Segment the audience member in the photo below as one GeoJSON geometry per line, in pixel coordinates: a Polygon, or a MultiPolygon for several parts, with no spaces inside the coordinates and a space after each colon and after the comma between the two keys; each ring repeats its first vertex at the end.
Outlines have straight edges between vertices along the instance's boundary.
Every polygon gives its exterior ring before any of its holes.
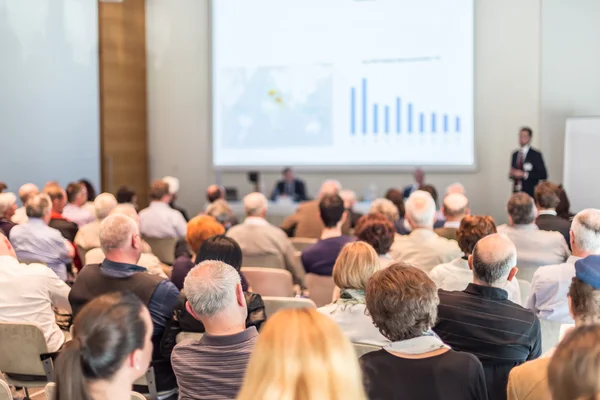
{"type": "Polygon", "coordinates": [[[136,192],[134,188],[129,186],[121,186],[117,191],[115,196],[117,200],[118,204],[131,204],[137,211],[139,207],[137,201],[137,196],[136,192]]]}
{"type": "Polygon", "coordinates": [[[353,348],[334,321],[313,309],[302,308],[280,310],[267,322],[260,335],[250,359],[238,400],[275,399],[366,400],[361,378],[360,371],[353,348]]]}
{"type": "Polygon", "coordinates": [[[560,344],[550,362],[548,369],[548,379],[552,400],[569,400],[598,399],[600,392],[600,356],[600,325],[591,325],[574,329],[560,344]]]}
{"type": "Polygon", "coordinates": [[[383,349],[363,355],[360,359],[363,371],[367,393],[371,399],[426,399],[430,400],[451,398],[476,400],[487,399],[485,379],[481,363],[474,355],[451,349],[430,330],[436,321],[439,300],[435,285],[423,271],[403,263],[394,263],[390,267],[376,273],[368,282],[366,294],[367,309],[378,329],[392,343],[383,349]]]}
{"type": "Polygon", "coordinates": [[[368,281],[374,273],[380,269],[379,261],[377,255],[371,246],[363,242],[354,242],[345,245],[336,261],[333,271],[333,278],[336,285],[340,290],[340,296],[336,301],[318,309],[319,312],[332,318],[339,326],[348,339],[353,343],[359,343],[380,346],[386,345],[390,342],[377,330],[370,315],[366,314],[365,292],[368,281]]]}
{"type": "Polygon", "coordinates": [[[493,234],[479,240],[469,258],[469,263],[473,271],[473,281],[464,291],[458,292],[439,291],[440,303],[438,309],[438,321],[434,329],[441,339],[455,350],[471,353],[477,356],[482,363],[485,374],[488,395],[490,400],[506,399],[506,389],[509,372],[513,367],[541,356],[541,337],[540,322],[532,311],[524,308],[508,300],[508,293],[502,288],[506,281],[512,279],[517,271],[516,265],[517,253],[514,245],[505,235],[493,234]]]}
{"type": "Polygon", "coordinates": [[[94,213],[96,216],[96,220],[80,228],[74,240],[74,244],[84,250],[88,250],[101,247],[99,238],[100,226],[101,221],[108,216],[112,209],[114,209],[117,205],[117,199],[110,193],[102,193],[93,200],[94,208],[94,213]]]}
{"type": "Polygon", "coordinates": [[[464,187],[461,183],[457,182],[451,184],[447,187],[445,192],[445,196],[447,196],[451,194],[461,194],[465,196],[466,196],[466,191],[464,187]]]}
{"type": "Polygon", "coordinates": [[[167,176],[163,178],[163,181],[167,183],[169,188],[169,193],[171,196],[171,200],[169,204],[171,208],[180,212],[186,221],[190,221],[188,215],[185,209],[176,205],[175,202],[177,198],[179,192],[180,184],[179,179],[171,176],[167,176]]]}
{"type": "Polygon", "coordinates": [[[69,299],[75,317],[83,306],[95,298],[107,293],[129,291],[133,292],[148,308],[152,317],[153,327],[152,339],[154,347],[152,363],[155,370],[157,387],[159,391],[174,389],[176,384],[169,360],[161,356],[159,344],[164,332],[166,324],[170,319],[177,302],[179,291],[171,282],[158,276],[148,274],[146,269],[137,265],[142,253],[142,244],[138,225],[135,220],[125,215],[115,214],[106,218],[100,225],[100,240],[103,251],[106,257],[101,264],[88,264],[81,270],[72,288],[69,299]]]}
{"type": "Polygon", "coordinates": [[[83,207],[87,201],[87,191],[86,186],[78,182],[74,182],[69,184],[66,189],[67,203],[64,207],[62,214],[64,218],[76,223],[80,227],[92,222],[95,220],[94,215],[89,211],[83,207]]]}
{"type": "MultiPolygon", "coordinates": [[[[319,217],[320,212],[319,207],[319,203],[321,198],[327,195],[338,195],[342,187],[339,182],[332,180],[327,180],[322,185],[317,199],[300,204],[293,215],[287,217],[280,227],[290,236],[319,239],[320,238],[324,228],[323,222],[319,217]]],[[[350,225],[350,221],[346,221],[342,227],[342,232],[345,236],[349,233],[350,225]]]]}
{"type": "Polygon", "coordinates": [[[416,191],[421,189],[424,185],[425,173],[421,168],[417,168],[413,173],[413,177],[414,181],[411,185],[407,186],[403,189],[403,196],[404,200],[408,199],[411,194],[416,191]]]}
{"type": "Polygon", "coordinates": [[[150,363],[152,348],[151,336],[152,332],[152,324],[149,311],[135,295],[113,293],[98,297],[85,306],[74,322],[74,337],[60,353],[55,363],[55,379],[56,385],[54,398],[62,400],[103,399],[126,400],[131,398],[130,391],[133,383],[144,374],[150,363]]]}
{"type": "Polygon", "coordinates": [[[540,230],[535,223],[536,211],[533,199],[527,194],[523,192],[512,194],[507,206],[509,217],[509,224],[498,226],[498,232],[507,235],[515,245],[517,250],[517,255],[520,271],[520,278],[530,281],[536,269],[540,266],[563,263],[569,256],[568,246],[560,233],[540,230]]]}
{"type": "Polygon", "coordinates": [[[346,222],[347,214],[345,210],[344,203],[340,196],[336,195],[327,195],[320,198],[319,207],[320,216],[324,226],[320,239],[318,242],[306,248],[302,253],[301,258],[303,267],[306,272],[324,276],[331,276],[334,264],[341,250],[344,245],[355,240],[354,237],[342,235],[342,225],[346,222]]]}
{"type": "Polygon", "coordinates": [[[190,399],[225,398],[231,399],[235,398],[242,384],[247,364],[258,337],[258,332],[255,326],[246,327],[247,308],[239,274],[234,268],[220,261],[209,260],[201,263],[192,269],[185,279],[184,288],[187,297],[186,310],[204,325],[205,333],[199,340],[192,339],[183,341],[175,346],[171,357],[172,363],[177,379],[181,398],[190,399]]]}
{"type": "Polygon", "coordinates": [[[44,335],[50,352],[58,351],[65,341],[65,334],[60,329],[55,321],[54,307],[70,312],[71,308],[68,299],[70,289],[64,282],[59,279],[55,273],[44,265],[34,263],[27,265],[19,263],[15,252],[7,238],[0,233],[0,288],[0,322],[23,323],[32,323],[40,327],[44,335]]]}
{"type": "Polygon", "coordinates": [[[195,264],[193,261],[202,245],[207,239],[216,235],[220,235],[225,233],[224,227],[214,218],[208,215],[200,215],[193,218],[187,223],[186,236],[186,241],[191,254],[187,253],[179,256],[173,264],[171,280],[180,291],[183,287],[184,279],[195,264]]]}
{"type": "MultiPolygon", "coordinates": [[[[399,235],[408,235],[412,232],[412,228],[406,216],[406,206],[404,203],[402,210],[404,210],[400,214],[400,219],[392,220],[394,224],[399,235]]],[[[433,229],[443,228],[445,221],[442,219],[438,219],[437,211],[435,211],[436,206],[435,206],[437,195],[437,193],[433,187],[429,185],[427,185],[422,188],[431,190],[426,192],[433,196],[432,193],[436,196],[431,198],[434,199],[434,222],[433,229]]]]}
{"type": "Polygon", "coordinates": [[[384,198],[391,201],[396,207],[398,211],[399,219],[404,218],[405,214],[405,210],[403,193],[399,190],[395,188],[390,188],[385,194],[384,198]]]}
{"type": "Polygon", "coordinates": [[[406,218],[411,227],[411,233],[407,235],[396,237],[391,249],[391,255],[394,260],[400,260],[418,267],[427,272],[437,265],[449,262],[456,258],[461,256],[462,252],[455,241],[440,237],[434,232],[435,208],[435,204],[430,194],[420,190],[413,193],[408,199],[406,203],[406,218]]]}
{"type": "Polygon", "coordinates": [[[443,201],[442,211],[445,221],[443,227],[435,229],[435,232],[440,236],[448,239],[457,240],[457,231],[463,218],[470,214],[468,199],[462,194],[453,193],[446,196],[443,201]]]}
{"type": "Polygon", "coordinates": [[[562,218],[570,221],[574,216],[574,214],[570,212],[570,202],[565,190],[562,184],[558,186],[559,203],[556,207],[557,215],[562,218]]]}
{"type": "Polygon", "coordinates": [[[579,260],[590,255],[600,254],[600,210],[594,209],[586,209],[576,215],[570,228],[570,241],[572,249],[572,254],[564,263],[540,268],[534,273],[531,283],[531,292],[526,305],[542,319],[567,323],[573,322],[569,313],[568,296],[569,285],[575,274],[575,264],[579,260]]]}
{"type": "Polygon", "coordinates": [[[238,224],[238,220],[234,215],[227,201],[223,199],[218,199],[208,205],[206,209],[206,214],[213,217],[227,230],[233,226],[238,224]]]}
{"type": "Polygon", "coordinates": [[[151,238],[176,238],[185,237],[186,233],[186,220],[180,212],[169,207],[172,197],[169,191],[169,184],[162,180],[157,180],[152,183],[150,190],[150,196],[151,202],[148,208],[139,212],[142,235],[151,238]]]}
{"type": "Polygon", "coordinates": [[[547,231],[556,231],[561,233],[565,239],[566,243],[570,243],[569,235],[570,225],[571,225],[570,221],[560,217],[557,215],[556,208],[560,200],[558,194],[559,191],[558,186],[550,182],[545,181],[538,184],[535,188],[535,203],[538,211],[538,215],[534,223],[542,230],[547,231]]]}
{"type": "Polygon", "coordinates": [[[30,195],[26,204],[26,213],[28,217],[27,222],[14,227],[11,231],[10,240],[16,252],[18,259],[22,261],[33,261],[45,264],[56,273],[61,280],[67,281],[67,269],[66,264],[71,262],[75,254],[74,247],[63,237],[59,231],[48,226],[51,216],[51,200],[47,195],[43,194],[30,195]]]}
{"type": "Polygon", "coordinates": [[[387,199],[383,198],[378,198],[373,201],[370,206],[369,210],[369,214],[378,214],[382,215],[387,218],[390,222],[395,223],[399,218],[399,214],[397,206],[391,201],[387,199]]]}
{"type": "Polygon", "coordinates": [[[355,228],[357,222],[362,216],[362,214],[354,210],[354,207],[356,203],[356,193],[351,190],[341,190],[339,193],[340,197],[343,199],[345,208],[347,213],[347,217],[349,221],[350,228],[355,228]]]}
{"type": "Polygon", "coordinates": [[[225,190],[222,186],[214,184],[210,185],[207,189],[207,200],[209,204],[210,204],[217,200],[221,199],[225,199],[225,190]]]}
{"type": "Polygon", "coordinates": [[[78,182],[85,186],[87,194],[86,202],[85,203],[82,207],[93,215],[95,216],[95,212],[94,201],[95,200],[97,196],[96,191],[91,182],[87,179],[82,179],[78,182]]]}
{"type": "Polygon", "coordinates": [[[442,212],[442,211],[437,209],[439,203],[438,202],[438,193],[436,188],[432,185],[426,184],[428,185],[424,185],[419,189],[428,193],[432,196],[436,209],[436,217],[435,221],[437,224],[434,224],[434,228],[438,228],[438,224],[443,226],[444,224],[444,216],[442,212]]]}
{"type": "Polygon", "coordinates": [[[268,200],[263,194],[255,192],[248,195],[244,198],[244,206],[246,217],[243,223],[233,227],[227,232],[227,236],[233,238],[241,247],[243,254],[245,265],[252,266],[252,259],[259,259],[267,263],[269,267],[285,268],[292,274],[294,282],[304,288],[304,271],[299,261],[295,255],[295,249],[290,240],[282,230],[270,224],[266,219],[268,200]]]}
{"type": "Polygon", "coordinates": [[[44,189],[44,193],[48,195],[51,201],[52,211],[50,221],[48,224],[51,228],[57,229],[62,235],[66,239],[72,244],[78,231],[78,225],[63,216],[62,214],[67,202],[67,196],[65,190],[55,183],[48,183],[44,189]]]}
{"type": "Polygon", "coordinates": [[[23,223],[27,221],[27,217],[25,209],[25,205],[27,201],[30,196],[39,193],[39,188],[35,185],[31,183],[23,184],[19,189],[19,197],[22,203],[22,206],[18,208],[12,218],[12,223],[19,224],[23,223]]]}
{"type": "Polygon", "coordinates": [[[394,226],[390,220],[381,214],[369,214],[362,217],[359,221],[355,230],[355,234],[359,240],[367,243],[373,247],[377,254],[381,268],[387,267],[393,260],[389,252],[397,234],[394,226]]]}
{"type": "MultiPolygon", "coordinates": [[[[568,308],[576,327],[588,325],[598,325],[600,321],[600,281],[597,280],[600,275],[600,256],[594,255],[577,261],[575,265],[576,275],[572,279],[568,292],[568,308]]],[[[550,363],[550,357],[544,357],[526,363],[512,370],[509,377],[508,388],[508,400],[545,400],[550,398],[549,393],[547,376],[546,372],[550,363]]],[[[553,349],[548,353],[554,353],[553,349]]]]}
{"type": "Polygon", "coordinates": [[[301,180],[295,177],[294,171],[290,167],[286,167],[282,172],[282,180],[278,181],[275,186],[271,195],[271,201],[277,201],[281,197],[285,197],[295,202],[302,202],[308,200],[305,183],[301,180]]]}
{"type": "Polygon", "coordinates": [[[17,198],[13,193],[5,192],[0,194],[0,233],[2,233],[8,237],[12,228],[16,225],[11,219],[13,216],[17,208],[16,202],[17,198]]]}
{"type": "MultiPolygon", "coordinates": [[[[461,291],[466,289],[469,284],[473,281],[473,273],[469,265],[468,259],[472,254],[474,248],[478,241],[484,237],[497,232],[495,223],[492,217],[486,216],[466,216],[462,221],[459,227],[457,235],[457,240],[460,248],[464,255],[455,259],[449,263],[436,266],[428,275],[434,282],[438,288],[448,291],[461,291]]],[[[521,299],[520,288],[517,279],[514,278],[510,280],[506,280],[501,288],[507,291],[508,295],[508,299],[517,304],[521,304],[526,299],[521,299]]]]}
{"type": "Polygon", "coordinates": [[[5,182],[0,182],[0,193],[3,193],[8,187],[5,182]]]}

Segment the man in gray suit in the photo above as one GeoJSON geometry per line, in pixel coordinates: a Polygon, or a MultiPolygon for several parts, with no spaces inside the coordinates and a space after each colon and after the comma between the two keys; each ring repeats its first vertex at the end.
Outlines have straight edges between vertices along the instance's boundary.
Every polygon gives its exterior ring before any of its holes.
{"type": "Polygon", "coordinates": [[[570,254],[565,238],[558,232],[540,230],[535,223],[537,212],[533,198],[523,192],[519,192],[512,195],[507,205],[507,209],[509,216],[509,224],[498,226],[498,232],[507,235],[515,245],[517,249],[518,278],[530,281],[536,269],[541,266],[559,264],[563,263],[570,254]]]}
{"type": "Polygon", "coordinates": [[[304,283],[304,270],[299,259],[295,254],[295,248],[283,230],[270,224],[265,218],[267,213],[268,200],[262,193],[254,192],[244,197],[244,206],[246,217],[243,223],[230,228],[226,235],[235,240],[241,247],[245,266],[265,267],[286,269],[292,274],[294,283],[299,285],[302,289],[306,287],[304,283]]]}

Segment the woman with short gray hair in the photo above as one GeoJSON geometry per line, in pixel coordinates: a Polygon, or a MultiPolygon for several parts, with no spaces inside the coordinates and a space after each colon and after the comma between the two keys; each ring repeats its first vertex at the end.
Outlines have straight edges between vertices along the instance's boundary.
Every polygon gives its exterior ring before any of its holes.
{"type": "Polygon", "coordinates": [[[363,371],[367,393],[370,399],[393,399],[398,398],[435,400],[451,398],[473,400],[488,399],[483,369],[480,361],[472,354],[457,352],[451,349],[439,339],[431,329],[437,318],[437,308],[439,301],[436,285],[424,272],[417,268],[398,262],[374,274],[367,284],[366,301],[367,309],[382,335],[389,339],[392,343],[381,350],[363,355],[360,359],[363,371]]]}

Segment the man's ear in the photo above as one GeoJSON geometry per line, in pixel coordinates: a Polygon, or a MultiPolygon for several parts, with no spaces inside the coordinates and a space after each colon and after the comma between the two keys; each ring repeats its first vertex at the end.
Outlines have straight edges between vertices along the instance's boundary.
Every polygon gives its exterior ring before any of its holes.
{"type": "Polygon", "coordinates": [[[515,277],[518,271],[518,267],[513,267],[509,272],[507,280],[510,281],[512,281],[515,277]]]}
{"type": "Polygon", "coordinates": [[[345,223],[346,219],[347,219],[348,213],[347,211],[344,211],[340,220],[341,225],[343,225],[345,223]]]}
{"type": "Polygon", "coordinates": [[[201,319],[196,315],[196,314],[190,304],[187,300],[185,306],[187,311],[194,319],[199,320],[201,319]]]}
{"type": "Polygon", "coordinates": [[[237,302],[240,307],[246,308],[246,305],[245,298],[241,284],[237,284],[236,287],[236,298],[237,302]]]}
{"type": "Polygon", "coordinates": [[[472,270],[473,270],[473,256],[472,254],[468,256],[468,261],[469,269],[472,270]]]}

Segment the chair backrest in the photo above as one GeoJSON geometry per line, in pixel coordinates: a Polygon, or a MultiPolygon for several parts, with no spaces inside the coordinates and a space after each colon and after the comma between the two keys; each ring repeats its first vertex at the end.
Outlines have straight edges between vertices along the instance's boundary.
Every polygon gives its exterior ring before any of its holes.
{"type": "Polygon", "coordinates": [[[0,324],[0,372],[25,375],[46,376],[43,364],[39,356],[49,352],[43,333],[37,325],[26,323],[8,323],[4,322],[0,324]]]}
{"type": "Polygon", "coordinates": [[[291,241],[297,251],[302,251],[308,247],[309,247],[314,244],[319,240],[314,238],[296,237],[292,237],[291,241]]]}
{"type": "Polygon", "coordinates": [[[137,392],[131,392],[131,400],[146,400],[146,397],[141,394],[137,392]]]}
{"type": "Polygon", "coordinates": [[[50,382],[45,386],[44,391],[46,400],[54,400],[54,394],[56,385],[54,382],[50,382]]]}
{"type": "Polygon", "coordinates": [[[0,379],[0,400],[13,400],[12,394],[11,390],[9,386],[4,380],[0,379]]]}
{"type": "Polygon", "coordinates": [[[309,296],[315,303],[317,307],[321,307],[331,303],[332,298],[335,287],[335,284],[332,276],[323,276],[310,273],[305,275],[305,280],[307,288],[309,292],[309,296]]]}
{"type": "Polygon", "coordinates": [[[292,308],[316,308],[316,304],[312,300],[305,298],[297,297],[299,298],[291,297],[279,297],[263,296],[262,299],[265,306],[265,310],[267,318],[272,317],[277,311],[281,309],[292,308]]]}
{"type": "Polygon", "coordinates": [[[562,324],[561,322],[545,320],[540,318],[541,333],[542,339],[542,354],[546,353],[546,352],[554,347],[558,344],[560,337],[560,332],[562,324]]]}
{"type": "Polygon", "coordinates": [[[253,267],[242,267],[241,271],[253,291],[263,296],[270,296],[291,297],[294,295],[292,275],[289,271],[280,269],[253,267]]]}
{"type": "Polygon", "coordinates": [[[352,343],[353,346],[357,356],[359,358],[363,355],[368,353],[371,352],[381,350],[381,347],[377,346],[364,344],[356,343],[352,343]]]}
{"type": "Polygon", "coordinates": [[[144,240],[149,244],[152,249],[152,253],[162,262],[169,265],[172,265],[174,261],[175,251],[176,245],[179,238],[157,238],[143,237],[144,240]]]}
{"type": "Polygon", "coordinates": [[[256,267],[267,268],[284,269],[283,260],[281,256],[274,254],[261,254],[255,255],[243,254],[243,261],[242,265],[245,267],[256,267]]]}
{"type": "Polygon", "coordinates": [[[522,279],[518,279],[519,289],[520,289],[521,301],[523,307],[526,303],[531,291],[531,283],[528,281],[522,279]]]}

